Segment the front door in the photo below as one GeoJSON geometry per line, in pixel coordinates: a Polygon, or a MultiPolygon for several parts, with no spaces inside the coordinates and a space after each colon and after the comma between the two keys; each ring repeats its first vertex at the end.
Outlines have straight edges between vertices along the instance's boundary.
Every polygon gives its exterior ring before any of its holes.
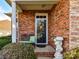
{"type": "Polygon", "coordinates": [[[36,13],[35,18],[35,31],[36,43],[38,45],[44,45],[48,44],[48,14],[46,13],[36,13]]]}

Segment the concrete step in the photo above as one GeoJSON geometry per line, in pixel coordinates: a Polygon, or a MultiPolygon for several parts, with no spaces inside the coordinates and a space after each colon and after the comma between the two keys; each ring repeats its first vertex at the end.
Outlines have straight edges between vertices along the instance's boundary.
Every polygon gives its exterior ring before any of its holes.
{"type": "Polygon", "coordinates": [[[39,57],[36,59],[54,59],[51,57],[39,57]]]}
{"type": "Polygon", "coordinates": [[[37,52],[35,53],[37,57],[54,57],[54,52],[37,52]]]}
{"type": "Polygon", "coordinates": [[[38,47],[35,47],[34,51],[37,52],[55,52],[55,49],[53,48],[49,45],[45,46],[47,47],[41,47],[43,48],[38,47]]]}
{"type": "Polygon", "coordinates": [[[53,57],[54,57],[54,52],[55,52],[54,48],[53,48],[49,45],[45,46],[47,47],[41,47],[43,48],[37,47],[36,46],[34,51],[38,58],[39,57],[50,57],[48,58],[53,57]]]}

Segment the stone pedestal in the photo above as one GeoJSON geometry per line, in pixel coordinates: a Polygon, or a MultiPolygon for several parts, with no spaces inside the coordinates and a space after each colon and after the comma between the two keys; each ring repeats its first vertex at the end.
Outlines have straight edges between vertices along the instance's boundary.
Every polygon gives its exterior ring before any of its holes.
{"type": "Polygon", "coordinates": [[[56,47],[56,51],[54,55],[56,57],[53,59],[63,59],[63,54],[60,53],[63,51],[62,44],[63,37],[56,37],[54,40],[56,47]]]}

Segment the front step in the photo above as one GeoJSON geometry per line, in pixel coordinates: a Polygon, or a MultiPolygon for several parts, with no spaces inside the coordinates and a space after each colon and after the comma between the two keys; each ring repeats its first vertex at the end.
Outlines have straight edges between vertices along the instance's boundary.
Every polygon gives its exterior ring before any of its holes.
{"type": "Polygon", "coordinates": [[[35,52],[36,56],[41,57],[39,56],[44,57],[54,57],[54,52],[36,52],[36,54],[35,52]]]}
{"type": "Polygon", "coordinates": [[[34,52],[55,52],[55,49],[53,48],[49,45],[45,46],[47,47],[41,47],[43,48],[40,47],[35,46],[37,47],[35,47],[34,52]]]}
{"type": "Polygon", "coordinates": [[[51,57],[39,57],[36,59],[54,59],[51,57]]]}
{"type": "Polygon", "coordinates": [[[55,52],[54,48],[50,47],[52,46],[47,45],[46,47],[41,47],[43,48],[37,47],[36,46],[34,51],[38,59],[47,59],[45,58],[50,59],[54,57],[54,52],[55,52]]]}

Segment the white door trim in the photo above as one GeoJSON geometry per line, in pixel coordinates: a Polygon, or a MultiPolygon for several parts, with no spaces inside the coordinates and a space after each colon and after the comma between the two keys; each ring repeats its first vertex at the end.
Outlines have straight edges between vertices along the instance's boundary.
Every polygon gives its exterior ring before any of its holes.
{"type": "Polygon", "coordinates": [[[36,13],[35,15],[35,37],[36,41],[35,44],[40,45],[47,45],[48,43],[48,13],[36,13]],[[46,20],[46,43],[37,43],[37,20],[40,20],[36,18],[36,16],[46,16],[46,18],[41,20],[46,20]]]}

